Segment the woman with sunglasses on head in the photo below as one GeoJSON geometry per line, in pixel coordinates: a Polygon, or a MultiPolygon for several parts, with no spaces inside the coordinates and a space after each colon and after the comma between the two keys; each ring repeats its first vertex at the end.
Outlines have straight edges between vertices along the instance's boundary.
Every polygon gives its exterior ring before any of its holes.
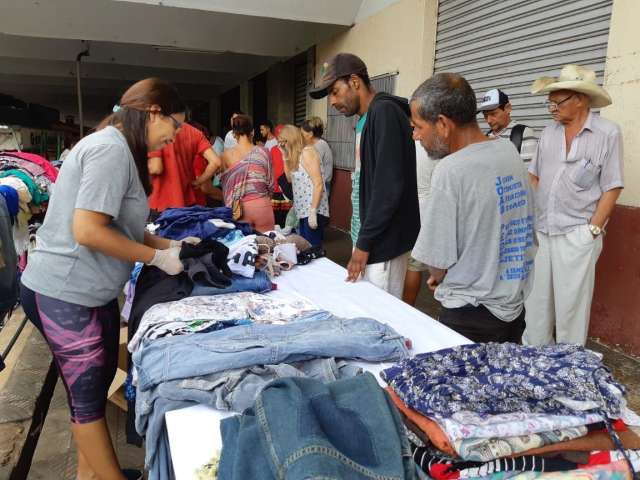
{"type": "MultiPolygon", "coordinates": [[[[71,416],[71,428],[78,450],[77,479],[119,479],[142,478],[140,471],[120,469],[104,417],[108,390],[117,369],[120,318],[117,297],[128,280],[134,261],[156,266],[172,276],[184,270],[179,257],[181,242],[155,237],[144,230],[149,211],[147,197],[151,191],[146,152],[159,149],[171,143],[184,119],[185,107],[176,90],[164,81],[151,78],[136,83],[125,92],[119,104],[94,133],[84,138],[71,150],[61,169],[44,223],[37,233],[37,243],[22,278],[21,301],[26,314],[43,335],[50,348],[67,393],[71,416]]],[[[198,239],[184,239],[194,244],[198,239]]]]}

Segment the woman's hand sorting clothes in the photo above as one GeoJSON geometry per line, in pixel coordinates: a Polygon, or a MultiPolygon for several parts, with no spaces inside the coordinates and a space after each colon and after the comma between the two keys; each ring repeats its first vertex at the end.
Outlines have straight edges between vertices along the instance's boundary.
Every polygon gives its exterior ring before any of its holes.
{"type": "Polygon", "coordinates": [[[317,209],[313,208],[310,208],[309,212],[308,223],[310,228],[315,230],[318,226],[317,213],[317,209]]]}
{"type": "Polygon", "coordinates": [[[201,241],[201,239],[197,237],[191,236],[187,237],[186,237],[181,240],[170,240],[170,248],[181,247],[183,243],[185,243],[195,245],[199,244],[201,241]]]}
{"type": "Polygon", "coordinates": [[[156,250],[153,258],[149,264],[158,268],[170,275],[176,275],[184,271],[184,267],[179,257],[181,249],[180,247],[174,247],[164,250],[156,250]]]}

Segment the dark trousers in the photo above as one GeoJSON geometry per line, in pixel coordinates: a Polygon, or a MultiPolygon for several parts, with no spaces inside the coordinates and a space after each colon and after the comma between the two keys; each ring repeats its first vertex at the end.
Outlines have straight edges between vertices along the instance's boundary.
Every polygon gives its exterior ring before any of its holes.
{"type": "Polygon", "coordinates": [[[520,315],[512,322],[506,322],[499,319],[495,316],[485,307],[481,305],[476,307],[470,305],[458,308],[450,308],[442,307],[440,315],[438,320],[445,325],[476,343],[498,342],[499,343],[509,342],[516,343],[521,343],[522,336],[525,328],[525,315],[524,308],[520,315]]]}

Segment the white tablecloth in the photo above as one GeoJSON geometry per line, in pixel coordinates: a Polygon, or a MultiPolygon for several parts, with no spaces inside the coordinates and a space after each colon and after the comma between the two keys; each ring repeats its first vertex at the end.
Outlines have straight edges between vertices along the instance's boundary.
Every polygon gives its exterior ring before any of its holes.
{"type": "MultiPolygon", "coordinates": [[[[297,267],[277,278],[278,289],[268,295],[288,298],[299,296],[307,298],[321,308],[341,317],[369,317],[390,325],[398,332],[412,341],[414,354],[433,351],[470,342],[466,338],[439,323],[430,317],[365,281],[353,284],[344,282],[347,275],[346,270],[328,259],[320,259],[302,267],[297,267]]],[[[195,471],[209,460],[222,446],[219,424],[222,419],[234,413],[215,410],[207,406],[197,406],[166,413],[166,420],[174,469],[178,480],[191,480],[196,478],[195,471]]],[[[383,383],[377,374],[389,364],[376,364],[358,363],[367,370],[375,374],[379,382],[383,383]]]]}

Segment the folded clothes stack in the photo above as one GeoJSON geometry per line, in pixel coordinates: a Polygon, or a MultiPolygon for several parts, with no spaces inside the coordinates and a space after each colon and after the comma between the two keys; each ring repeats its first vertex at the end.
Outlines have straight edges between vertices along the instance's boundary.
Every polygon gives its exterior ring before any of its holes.
{"type": "MultiPolygon", "coordinates": [[[[138,264],[134,269],[124,290],[126,299],[121,315],[128,320],[129,350],[133,355],[163,337],[184,337],[196,333],[200,335],[250,323],[285,323],[313,313],[318,309],[306,301],[296,300],[286,302],[261,295],[277,288],[270,279],[291,268],[301,259],[301,264],[323,256],[325,252],[315,251],[305,239],[297,235],[284,235],[279,232],[255,232],[245,223],[233,222],[230,208],[207,208],[197,206],[167,210],[147,229],[165,238],[179,240],[190,236],[200,238],[201,242],[195,245],[182,243],[180,256],[185,271],[177,275],[169,275],[156,267],[138,264]]],[[[127,438],[130,443],[140,445],[142,440],[134,427],[134,419],[137,415],[137,370],[130,364],[125,389],[125,396],[128,402],[128,417],[127,438]]]]}
{"type": "Polygon", "coordinates": [[[305,264],[316,258],[325,256],[324,250],[318,248],[314,249],[308,241],[296,234],[285,235],[279,231],[263,232],[254,232],[248,224],[233,221],[231,209],[226,207],[212,208],[196,206],[183,208],[167,209],[149,229],[165,238],[180,240],[189,236],[197,237],[203,240],[217,240],[229,249],[227,261],[232,272],[240,277],[253,278],[256,270],[263,271],[271,278],[278,276],[284,270],[289,270],[296,264],[305,264]]]}
{"type": "Polygon", "coordinates": [[[512,478],[542,478],[550,472],[572,475],[566,478],[627,478],[640,467],[640,437],[631,429],[640,425],[640,418],[627,408],[624,389],[603,365],[599,355],[580,346],[564,344],[540,347],[489,343],[466,345],[415,356],[383,371],[380,376],[388,383],[388,393],[402,414],[405,425],[415,435],[413,445],[414,460],[425,474],[434,479],[479,478],[495,479],[512,478]]]}
{"type": "MultiPolygon", "coordinates": [[[[155,330],[147,330],[149,337],[135,340],[132,357],[137,375],[137,390],[135,408],[137,432],[145,437],[146,463],[151,479],[172,479],[171,457],[169,453],[164,418],[167,411],[202,404],[221,409],[240,411],[251,406],[269,381],[287,377],[312,378],[321,383],[352,377],[361,371],[357,368],[346,364],[344,360],[359,360],[377,362],[402,360],[408,356],[407,341],[390,327],[370,318],[339,318],[325,311],[311,311],[307,302],[280,300],[253,294],[231,294],[227,296],[200,297],[200,306],[182,301],[182,306],[156,312],[158,321],[163,322],[164,314],[174,314],[172,327],[185,328],[181,323],[200,318],[229,321],[245,315],[256,323],[228,327],[220,330],[151,338],[155,330]],[[221,298],[224,304],[214,307],[206,303],[221,298]]],[[[361,434],[376,434],[372,428],[361,434]]],[[[378,396],[386,397],[378,386],[378,396]]],[[[369,422],[382,420],[372,416],[369,422]]],[[[322,410],[324,401],[316,406],[322,410]]],[[[164,323],[157,332],[168,326],[164,323]]]]}
{"type": "Polygon", "coordinates": [[[286,378],[274,381],[261,391],[252,407],[241,415],[223,420],[221,427],[223,448],[217,473],[218,480],[327,479],[415,479],[415,471],[408,442],[398,413],[370,372],[356,377],[326,383],[306,378],[286,378]]]}
{"type": "Polygon", "coordinates": [[[17,253],[20,255],[28,250],[30,240],[29,223],[34,215],[40,213],[45,209],[52,191],[52,186],[57,178],[58,172],[46,159],[34,154],[19,152],[0,152],[0,195],[4,197],[8,210],[13,222],[13,238],[17,253]]]}

